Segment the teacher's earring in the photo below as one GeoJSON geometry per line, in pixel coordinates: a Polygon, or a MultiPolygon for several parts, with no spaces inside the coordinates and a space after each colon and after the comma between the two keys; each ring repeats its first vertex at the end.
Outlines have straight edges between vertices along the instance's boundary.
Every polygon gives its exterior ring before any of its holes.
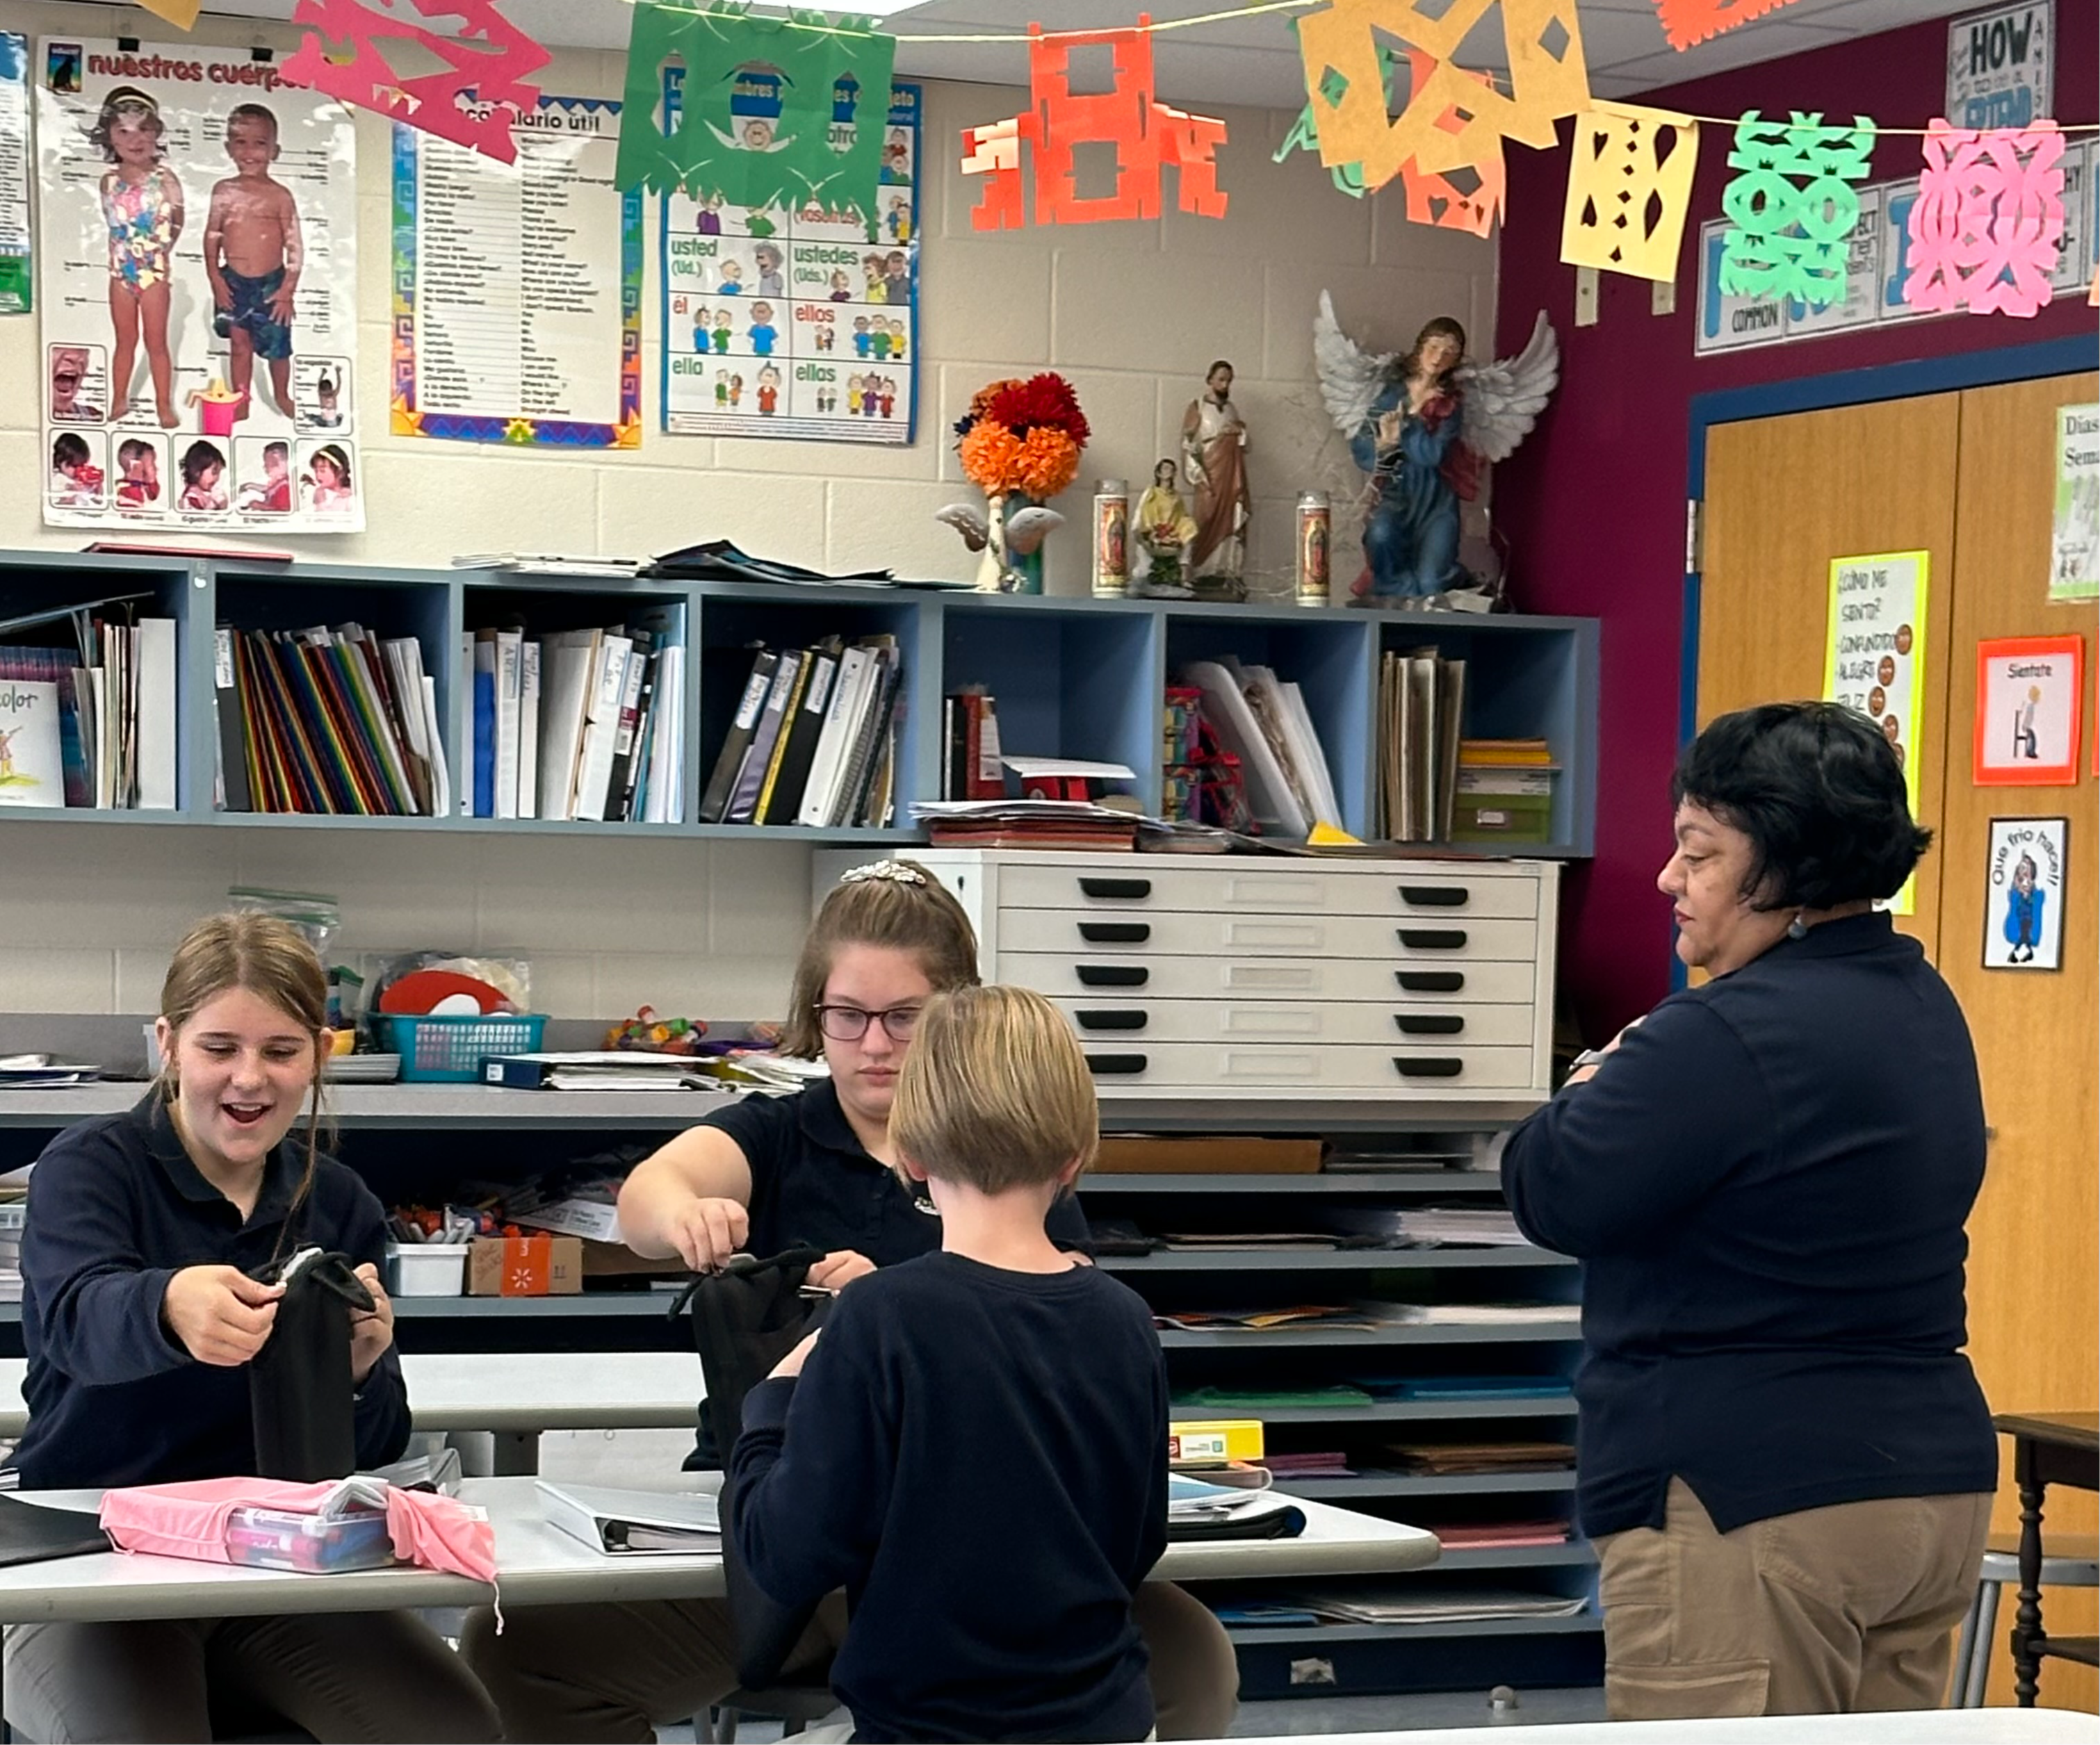
{"type": "Polygon", "coordinates": [[[1798,912],[1787,928],[1787,937],[1797,941],[1805,938],[1808,933],[1809,928],[1802,912],[1798,912]]]}

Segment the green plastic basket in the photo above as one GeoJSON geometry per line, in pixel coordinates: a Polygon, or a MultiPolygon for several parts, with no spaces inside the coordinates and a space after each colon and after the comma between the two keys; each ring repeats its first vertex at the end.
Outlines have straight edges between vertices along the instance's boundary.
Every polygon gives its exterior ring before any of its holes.
{"type": "Polygon", "coordinates": [[[543,1014],[451,1016],[379,1014],[377,1018],[388,1050],[401,1056],[400,1079],[406,1082],[479,1082],[483,1061],[488,1056],[539,1051],[547,1018],[543,1014]]]}

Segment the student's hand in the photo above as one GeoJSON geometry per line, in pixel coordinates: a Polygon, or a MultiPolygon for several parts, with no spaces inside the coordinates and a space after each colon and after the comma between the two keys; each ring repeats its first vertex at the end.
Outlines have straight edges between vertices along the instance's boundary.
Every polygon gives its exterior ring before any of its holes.
{"type": "Polygon", "coordinates": [[[792,1378],[799,1376],[809,1355],[817,1344],[821,1332],[820,1329],[809,1333],[777,1364],[770,1373],[770,1378],[792,1378]]]}
{"type": "Polygon", "coordinates": [[[293,320],[295,310],[297,286],[288,280],[272,293],[268,300],[267,307],[271,319],[278,323],[288,324],[293,320]]]}
{"type": "Polygon", "coordinates": [[[876,1270],[876,1264],[858,1251],[844,1250],[830,1252],[808,1270],[807,1282],[811,1287],[836,1292],[854,1280],[876,1270]]]}
{"type": "Polygon", "coordinates": [[[694,1271],[717,1271],[733,1254],[739,1252],[748,1240],[749,1223],[747,1208],[733,1199],[696,1197],[683,1202],[667,1216],[660,1235],[694,1271]]]}
{"type": "Polygon", "coordinates": [[[261,1350],[271,1333],[282,1285],[261,1284],[230,1266],[209,1263],[177,1271],[169,1280],[161,1304],[161,1319],[174,1337],[197,1362],[219,1367],[236,1367],[251,1360],[261,1350]]]}
{"type": "Polygon", "coordinates": [[[361,1386],[394,1340],[394,1311],[390,1297],[383,1288],[377,1267],[368,1262],[355,1267],[355,1276],[367,1286],[376,1307],[371,1312],[353,1311],[351,1321],[351,1364],[353,1381],[361,1386]]]}

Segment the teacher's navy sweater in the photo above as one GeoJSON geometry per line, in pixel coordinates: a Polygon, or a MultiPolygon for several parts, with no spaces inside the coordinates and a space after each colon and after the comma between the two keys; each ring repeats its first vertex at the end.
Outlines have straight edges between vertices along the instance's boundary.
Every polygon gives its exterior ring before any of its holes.
{"type": "Polygon", "coordinates": [[[793,1607],[844,1586],[851,1620],[831,1677],[862,1740],[1139,1740],[1154,1726],[1145,1650],[1131,1616],[1131,1599],[1166,1545],[1167,1396],[1158,1337],[1143,1301],[1112,1279],[1086,1266],[1050,1276],[1014,1272],[941,1251],[865,1276],[840,1293],[799,1380],[767,1381],[748,1395],[732,1465],[739,1494],[732,1528],[752,1578],[780,1604],[793,1607]]]}
{"type": "Polygon", "coordinates": [[[1965,1355],[1965,1223],[1983,1176],[1985,1130],[1976,1064],[1965,1020],[1945,983],[1883,914],[1830,921],[1775,946],[1742,968],[1664,1000],[1585,1083],[1565,1089],[1512,1135],[1502,1162],[1504,1188],[1520,1227],[1538,1244],[1582,1259],[1585,1356],[1577,1377],[1580,1515],[1591,1536],[1663,1523],[1668,1480],[1682,1476],[1722,1531],[1784,1514],[1864,1500],[1993,1491],[1997,1451],[1987,1407],[1965,1355]]]}

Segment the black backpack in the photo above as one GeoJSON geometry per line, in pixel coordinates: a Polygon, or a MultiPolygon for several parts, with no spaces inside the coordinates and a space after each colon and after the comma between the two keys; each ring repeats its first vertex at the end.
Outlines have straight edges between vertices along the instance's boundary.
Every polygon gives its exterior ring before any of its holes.
{"type": "Polygon", "coordinates": [[[740,1431],[743,1399],[805,1336],[819,1324],[831,1299],[828,1293],[805,1294],[809,1268],[823,1258],[823,1250],[801,1245],[770,1258],[734,1255],[720,1271],[696,1277],[681,1292],[668,1311],[673,1320],[690,1307],[693,1333],[706,1385],[705,1412],[725,1473],[720,1500],[726,1586],[735,1640],[738,1679],[746,1690],[770,1686],[814,1615],[816,1604],[783,1607],[763,1591],[741,1562],[733,1530],[737,1504],[730,1458],[740,1431]]]}

